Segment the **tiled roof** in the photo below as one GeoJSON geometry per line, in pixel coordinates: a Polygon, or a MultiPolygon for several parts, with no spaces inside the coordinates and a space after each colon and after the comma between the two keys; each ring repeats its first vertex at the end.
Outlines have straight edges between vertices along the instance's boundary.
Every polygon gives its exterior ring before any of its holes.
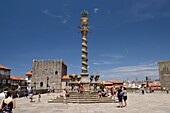
{"type": "Polygon", "coordinates": [[[73,76],[79,76],[76,74],[69,74],[73,76]]]}
{"type": "Polygon", "coordinates": [[[67,75],[65,75],[61,78],[64,80],[70,80],[70,77],[67,75]]]}
{"type": "Polygon", "coordinates": [[[161,85],[159,84],[149,83],[149,86],[154,87],[161,87],[161,85]]]}
{"type": "Polygon", "coordinates": [[[117,80],[113,80],[113,83],[123,83],[123,81],[117,80]]]}
{"type": "Polygon", "coordinates": [[[28,71],[30,72],[26,72],[25,75],[28,76],[32,76],[32,71],[28,71]]]}
{"type": "Polygon", "coordinates": [[[12,70],[8,68],[0,64],[0,69],[8,70],[12,70]]]}
{"type": "Polygon", "coordinates": [[[24,80],[26,79],[19,76],[10,76],[10,79],[15,80],[24,80]]]}
{"type": "MultiPolygon", "coordinates": [[[[149,84],[148,85],[152,87],[161,87],[161,85],[159,84],[152,83],[148,83],[149,84]]],[[[141,84],[145,85],[147,84],[145,81],[144,83],[141,84]]]]}
{"type": "Polygon", "coordinates": [[[112,86],[105,86],[105,88],[106,88],[110,89],[114,87],[112,86]]]}
{"type": "Polygon", "coordinates": [[[106,82],[103,82],[103,84],[108,85],[112,85],[113,83],[108,81],[104,81],[106,82]]]}

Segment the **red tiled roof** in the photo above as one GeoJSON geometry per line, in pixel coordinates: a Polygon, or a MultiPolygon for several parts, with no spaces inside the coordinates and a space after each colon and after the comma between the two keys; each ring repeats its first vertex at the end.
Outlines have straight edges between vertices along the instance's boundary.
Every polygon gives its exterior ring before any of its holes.
{"type": "Polygon", "coordinates": [[[26,79],[19,76],[10,76],[10,79],[15,80],[24,80],[26,79]]]}
{"type": "Polygon", "coordinates": [[[103,82],[103,84],[108,85],[112,85],[114,83],[107,81],[105,82],[103,82]]]}
{"type": "Polygon", "coordinates": [[[32,76],[32,71],[28,71],[30,72],[26,72],[25,75],[28,76],[32,76]]]}
{"type": "Polygon", "coordinates": [[[110,89],[114,87],[112,86],[105,86],[106,90],[107,88],[110,89]]]}
{"type": "Polygon", "coordinates": [[[65,75],[61,78],[64,80],[70,80],[70,77],[67,75],[65,75]]]}
{"type": "Polygon", "coordinates": [[[150,83],[149,86],[154,87],[161,87],[161,85],[159,84],[150,83]]]}
{"type": "Polygon", "coordinates": [[[69,74],[73,76],[79,76],[76,74],[69,74]]]}
{"type": "Polygon", "coordinates": [[[113,80],[113,83],[123,83],[123,81],[117,80],[113,80]]]}
{"type": "Polygon", "coordinates": [[[8,68],[0,64],[0,69],[8,70],[12,70],[8,68]]]}
{"type": "MultiPolygon", "coordinates": [[[[159,84],[152,83],[148,83],[149,84],[148,85],[152,87],[161,87],[161,85],[159,84]]],[[[141,84],[145,85],[147,84],[145,81],[144,83],[141,84]]]]}

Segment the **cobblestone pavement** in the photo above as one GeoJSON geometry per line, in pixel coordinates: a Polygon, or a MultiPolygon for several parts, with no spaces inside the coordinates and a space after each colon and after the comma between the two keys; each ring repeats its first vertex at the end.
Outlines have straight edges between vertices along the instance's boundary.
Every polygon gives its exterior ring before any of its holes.
{"type": "Polygon", "coordinates": [[[30,103],[28,98],[18,98],[16,99],[17,103],[17,106],[15,110],[14,109],[14,113],[170,113],[170,94],[168,94],[161,92],[154,92],[156,93],[141,95],[138,93],[128,93],[128,102],[127,100],[128,106],[123,108],[118,108],[118,103],[105,103],[85,104],[74,104],[70,103],[67,105],[66,105],[62,103],[48,103],[48,100],[59,94],[49,94],[51,95],[43,94],[42,97],[41,102],[38,102],[38,95],[34,96],[35,100],[35,102],[30,103]]]}

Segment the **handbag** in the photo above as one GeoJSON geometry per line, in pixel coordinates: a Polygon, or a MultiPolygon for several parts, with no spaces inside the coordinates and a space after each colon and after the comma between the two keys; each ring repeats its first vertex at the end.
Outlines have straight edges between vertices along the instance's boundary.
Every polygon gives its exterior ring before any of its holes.
{"type": "MultiPolygon", "coordinates": [[[[9,106],[8,106],[10,102],[7,104],[1,109],[2,113],[8,113],[9,112],[10,113],[11,110],[10,110],[9,106]]],[[[3,102],[4,104],[4,99],[3,102]]]]}
{"type": "Polygon", "coordinates": [[[66,97],[69,97],[70,96],[69,93],[66,93],[66,97]]]}

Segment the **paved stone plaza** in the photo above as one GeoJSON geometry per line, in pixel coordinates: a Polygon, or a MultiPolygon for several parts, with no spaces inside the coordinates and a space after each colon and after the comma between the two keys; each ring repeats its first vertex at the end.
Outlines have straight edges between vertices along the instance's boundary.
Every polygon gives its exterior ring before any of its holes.
{"type": "MultiPolygon", "coordinates": [[[[37,96],[33,96],[35,97],[35,102],[30,103],[29,100],[30,99],[22,98],[18,98],[16,99],[17,103],[17,106],[15,110],[14,109],[14,113],[170,113],[170,94],[168,94],[161,92],[154,92],[156,93],[141,95],[138,93],[128,93],[128,102],[127,100],[128,106],[125,108],[117,108],[118,104],[119,103],[105,103],[85,104],[74,104],[70,103],[67,105],[65,105],[61,103],[48,103],[48,100],[54,97],[51,93],[50,95],[44,94],[42,96],[42,101],[40,102],[38,102],[38,100],[37,96]]],[[[57,95],[59,94],[54,94],[57,95]]]]}

